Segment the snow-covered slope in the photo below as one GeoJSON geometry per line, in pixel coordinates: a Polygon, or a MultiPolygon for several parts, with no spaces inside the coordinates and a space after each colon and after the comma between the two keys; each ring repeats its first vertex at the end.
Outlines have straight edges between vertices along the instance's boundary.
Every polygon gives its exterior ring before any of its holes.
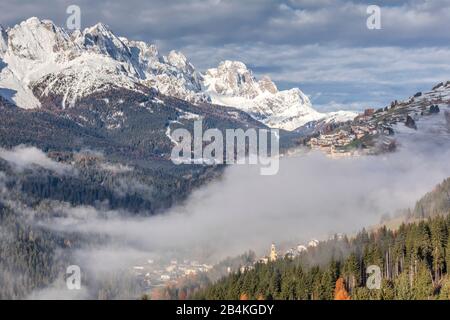
{"type": "Polygon", "coordinates": [[[338,122],[351,120],[355,118],[357,114],[352,112],[341,111],[337,113],[321,113],[313,109],[312,105],[309,99],[300,89],[296,88],[288,90],[280,91],[267,75],[258,81],[244,63],[237,61],[224,61],[216,68],[208,70],[204,76],[204,82],[205,92],[210,96],[213,103],[217,104],[237,107],[249,113],[256,119],[271,127],[289,130],[293,130],[311,121],[326,119],[330,121],[338,122]]]}
{"type": "MultiPolygon", "coordinates": [[[[4,66],[1,71],[0,76],[0,86],[3,87],[2,94],[20,106],[26,108],[33,108],[39,106],[39,101],[35,98],[29,85],[33,80],[37,80],[45,74],[54,71],[55,62],[64,60],[64,57],[59,55],[59,49],[67,44],[68,36],[64,31],[56,27],[49,21],[40,21],[35,18],[31,18],[14,27],[6,32],[4,37],[6,45],[2,58],[4,66]]],[[[67,48],[67,52],[72,50],[67,48]]]]}
{"type": "Polygon", "coordinates": [[[123,62],[130,62],[131,52],[124,42],[111,31],[108,26],[102,23],[99,23],[89,28],[86,28],[82,33],[76,32],[73,36],[75,42],[89,51],[108,56],[115,60],[123,62]]]}
{"type": "Polygon", "coordinates": [[[46,96],[50,94],[62,97],[61,104],[61,108],[73,107],[78,99],[91,93],[99,91],[106,91],[116,87],[139,91],[140,87],[136,79],[123,69],[123,64],[119,64],[114,60],[104,56],[95,54],[86,53],[67,63],[65,67],[57,72],[51,73],[43,77],[38,81],[32,83],[34,90],[34,94],[39,98],[46,96]]]}
{"type": "Polygon", "coordinates": [[[74,106],[78,99],[95,92],[108,90],[117,87],[140,91],[150,87],[156,88],[163,94],[196,103],[211,102],[240,109],[248,113],[254,118],[271,127],[292,130],[310,121],[330,118],[331,121],[347,120],[357,115],[353,113],[322,114],[314,110],[308,97],[296,88],[289,90],[279,91],[274,83],[266,76],[258,81],[244,63],[233,61],[222,62],[217,68],[210,69],[204,74],[199,73],[181,52],[172,51],[166,56],[161,55],[154,45],[117,36],[105,25],[100,23],[81,31],[75,31],[70,34],[50,21],[31,18],[7,30],[0,29],[0,94],[23,108],[36,108],[49,96],[52,100],[55,96],[60,108],[68,108],[74,106]]]}
{"type": "Polygon", "coordinates": [[[148,86],[156,87],[161,93],[181,99],[193,102],[208,101],[207,97],[201,92],[201,81],[202,77],[200,73],[196,71],[194,67],[181,52],[172,51],[166,56],[160,55],[156,47],[140,41],[129,41],[124,39],[132,52],[134,61],[138,61],[139,66],[144,75],[143,83],[148,86]]]}
{"type": "Polygon", "coordinates": [[[48,95],[56,95],[61,97],[61,109],[74,105],[78,98],[100,90],[107,90],[114,86],[140,91],[145,85],[155,87],[165,94],[192,101],[207,100],[201,92],[200,76],[181,53],[172,52],[166,57],[160,56],[155,47],[141,42],[133,42],[123,38],[118,38],[105,24],[98,24],[81,32],[77,31],[69,35],[65,30],[56,26],[50,21],[31,18],[2,33],[4,41],[0,42],[2,65],[0,77],[1,94],[19,106],[25,108],[33,108],[41,106],[39,100],[48,95]]]}

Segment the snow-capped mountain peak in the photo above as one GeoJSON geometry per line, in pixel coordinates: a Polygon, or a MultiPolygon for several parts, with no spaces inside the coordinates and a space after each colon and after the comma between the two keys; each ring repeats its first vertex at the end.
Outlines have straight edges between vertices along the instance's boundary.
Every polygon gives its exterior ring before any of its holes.
{"type": "Polygon", "coordinates": [[[0,94],[21,107],[28,108],[39,107],[42,100],[49,97],[61,108],[73,107],[78,99],[100,90],[104,91],[116,87],[139,91],[146,87],[155,87],[163,94],[196,103],[201,102],[211,102],[240,109],[269,126],[288,130],[292,130],[310,121],[323,119],[328,116],[314,110],[308,97],[298,88],[281,91],[267,75],[258,80],[244,62],[227,60],[220,63],[217,68],[208,69],[204,74],[197,71],[182,52],[172,51],[166,56],[160,54],[156,46],[140,41],[134,41],[118,36],[105,24],[99,23],[82,31],[78,30],[69,33],[52,22],[33,17],[7,30],[0,28],[0,88],[0,94]]]}
{"type": "Polygon", "coordinates": [[[97,24],[84,30],[81,37],[76,40],[78,41],[82,41],[81,45],[90,51],[109,56],[114,59],[120,61],[124,62],[128,62],[131,56],[129,48],[123,43],[121,39],[114,34],[108,26],[102,23],[97,24]]]}
{"type": "Polygon", "coordinates": [[[70,37],[63,28],[58,27],[48,20],[43,20],[33,17],[13,27],[7,32],[8,42],[8,48],[11,56],[15,56],[19,59],[25,59],[38,62],[45,63],[51,60],[56,61],[60,61],[79,51],[78,46],[71,41],[70,37]]]}
{"type": "Polygon", "coordinates": [[[185,55],[184,55],[180,52],[172,50],[168,55],[166,58],[167,63],[176,68],[187,72],[194,72],[195,70],[192,64],[188,62],[188,61],[185,55]]]}
{"type": "Polygon", "coordinates": [[[148,66],[149,63],[159,61],[160,59],[160,55],[158,49],[154,44],[150,44],[142,41],[138,41],[130,40],[124,37],[118,38],[128,47],[132,56],[134,60],[138,61],[143,66],[148,66]]]}
{"type": "Polygon", "coordinates": [[[258,82],[259,87],[262,92],[270,92],[268,93],[276,94],[278,91],[278,89],[275,83],[271,80],[269,76],[263,76],[258,82]]]}
{"type": "Polygon", "coordinates": [[[98,23],[92,26],[85,29],[84,32],[86,34],[100,34],[108,38],[114,38],[116,37],[109,26],[101,22],[98,22],[98,23]]]}
{"type": "Polygon", "coordinates": [[[72,106],[78,98],[98,90],[106,90],[114,86],[123,87],[134,89],[138,81],[130,75],[133,70],[129,63],[118,60],[118,54],[108,50],[117,47],[128,52],[125,46],[103,25],[97,25],[80,34],[79,32],[70,35],[63,29],[54,25],[51,21],[31,18],[8,30],[6,34],[8,42],[8,46],[3,58],[6,67],[0,72],[0,85],[10,90],[6,96],[8,98],[19,106],[26,108],[40,107],[40,99],[49,95],[60,96],[61,107],[65,109],[67,100],[72,106]],[[93,45],[86,39],[90,39],[97,43],[93,45]]]}
{"type": "Polygon", "coordinates": [[[59,96],[62,108],[73,105],[79,98],[99,90],[107,90],[112,87],[121,87],[138,90],[144,86],[157,88],[161,93],[194,102],[209,100],[201,91],[201,75],[181,52],[172,51],[166,56],[161,56],[154,45],[138,41],[131,41],[125,38],[116,36],[107,25],[99,23],[82,31],[76,30],[70,34],[49,21],[30,18],[5,33],[4,60],[8,67],[0,76],[0,84],[13,90],[8,95],[9,100],[24,108],[32,108],[40,106],[38,100],[49,95],[59,96]]]}
{"type": "Polygon", "coordinates": [[[252,73],[245,64],[239,61],[233,61],[228,60],[221,62],[217,68],[212,68],[207,70],[204,77],[204,83],[208,91],[223,96],[238,96],[244,98],[252,99],[261,93],[258,83],[252,73]]]}
{"type": "Polygon", "coordinates": [[[27,108],[33,108],[41,106],[39,100],[33,95],[30,84],[46,75],[59,69],[59,65],[66,63],[80,54],[80,48],[71,40],[69,35],[63,29],[56,26],[49,20],[40,20],[37,18],[33,17],[3,32],[2,37],[7,45],[2,58],[4,65],[0,72],[0,86],[4,88],[2,95],[18,105],[27,108]]]}
{"type": "Polygon", "coordinates": [[[346,117],[342,114],[329,114],[321,113],[313,109],[310,99],[298,88],[280,91],[272,80],[267,76],[262,77],[258,82],[252,72],[243,62],[237,61],[222,61],[218,67],[207,70],[204,76],[204,86],[213,103],[221,105],[231,106],[239,108],[245,111],[251,115],[256,119],[271,127],[289,130],[293,130],[309,122],[329,118],[338,121],[344,119],[347,121],[352,118],[356,117],[357,113],[345,113],[346,117]]]}

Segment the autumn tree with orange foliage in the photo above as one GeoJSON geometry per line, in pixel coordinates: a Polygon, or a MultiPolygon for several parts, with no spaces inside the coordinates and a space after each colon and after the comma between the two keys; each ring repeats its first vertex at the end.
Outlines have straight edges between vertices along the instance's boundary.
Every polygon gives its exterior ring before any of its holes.
{"type": "Polygon", "coordinates": [[[242,295],[241,293],[239,300],[245,301],[249,300],[249,296],[245,293],[243,293],[242,295]]]}
{"type": "Polygon", "coordinates": [[[335,300],[349,300],[351,299],[350,296],[345,288],[345,283],[343,278],[339,278],[336,282],[335,291],[335,300]]]}

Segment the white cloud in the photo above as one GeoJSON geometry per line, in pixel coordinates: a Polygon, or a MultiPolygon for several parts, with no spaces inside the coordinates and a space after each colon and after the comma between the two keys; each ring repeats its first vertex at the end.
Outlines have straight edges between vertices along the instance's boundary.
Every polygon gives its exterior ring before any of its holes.
{"type": "Polygon", "coordinates": [[[23,145],[19,145],[9,150],[0,148],[0,158],[2,158],[12,165],[16,170],[20,171],[31,168],[36,167],[41,167],[55,172],[59,174],[66,173],[72,171],[72,167],[63,163],[59,163],[49,158],[45,153],[38,149],[34,147],[28,147],[23,145]]]}
{"type": "Polygon", "coordinates": [[[149,218],[133,218],[107,213],[108,219],[102,218],[100,214],[81,214],[75,212],[86,209],[80,208],[65,211],[69,217],[52,221],[49,226],[60,231],[64,230],[106,235],[112,240],[106,248],[93,248],[79,252],[79,258],[93,269],[113,266],[112,260],[121,261],[120,267],[124,266],[123,262],[134,263],[136,259],[143,259],[147,256],[163,256],[169,253],[176,253],[183,257],[195,258],[199,256],[214,262],[229,255],[235,255],[252,248],[262,254],[270,242],[305,242],[313,238],[326,238],[336,232],[352,233],[362,228],[378,223],[384,214],[394,215],[399,210],[414,206],[416,200],[450,175],[450,133],[435,136],[436,129],[445,125],[445,117],[441,114],[418,121],[419,131],[412,130],[400,125],[397,137],[400,143],[400,150],[393,154],[336,160],[325,157],[322,153],[311,153],[282,159],[278,176],[260,177],[258,167],[235,166],[228,169],[222,179],[208,185],[193,193],[185,203],[174,208],[165,214],[149,218]],[[99,256],[104,256],[109,263],[100,262],[99,256]]]}

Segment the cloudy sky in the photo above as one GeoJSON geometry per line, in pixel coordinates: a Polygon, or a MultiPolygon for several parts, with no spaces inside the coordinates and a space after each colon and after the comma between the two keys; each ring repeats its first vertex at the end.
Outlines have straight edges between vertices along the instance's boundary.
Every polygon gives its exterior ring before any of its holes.
{"type": "Polygon", "coordinates": [[[241,60],[254,70],[255,76],[268,75],[282,88],[299,87],[311,97],[316,107],[323,110],[346,109],[362,109],[368,106],[382,106],[395,99],[405,98],[419,91],[425,91],[438,82],[450,80],[450,0],[391,0],[387,1],[307,0],[150,0],[69,1],[62,0],[15,0],[0,2],[0,23],[5,26],[11,26],[31,16],[50,19],[59,25],[65,25],[67,17],[66,8],[73,3],[81,7],[83,28],[99,22],[105,22],[118,35],[158,44],[163,54],[173,49],[183,51],[198,69],[204,70],[225,59],[241,60]],[[369,30],[366,25],[367,17],[367,7],[372,4],[379,5],[381,9],[381,30],[369,30]]]}

